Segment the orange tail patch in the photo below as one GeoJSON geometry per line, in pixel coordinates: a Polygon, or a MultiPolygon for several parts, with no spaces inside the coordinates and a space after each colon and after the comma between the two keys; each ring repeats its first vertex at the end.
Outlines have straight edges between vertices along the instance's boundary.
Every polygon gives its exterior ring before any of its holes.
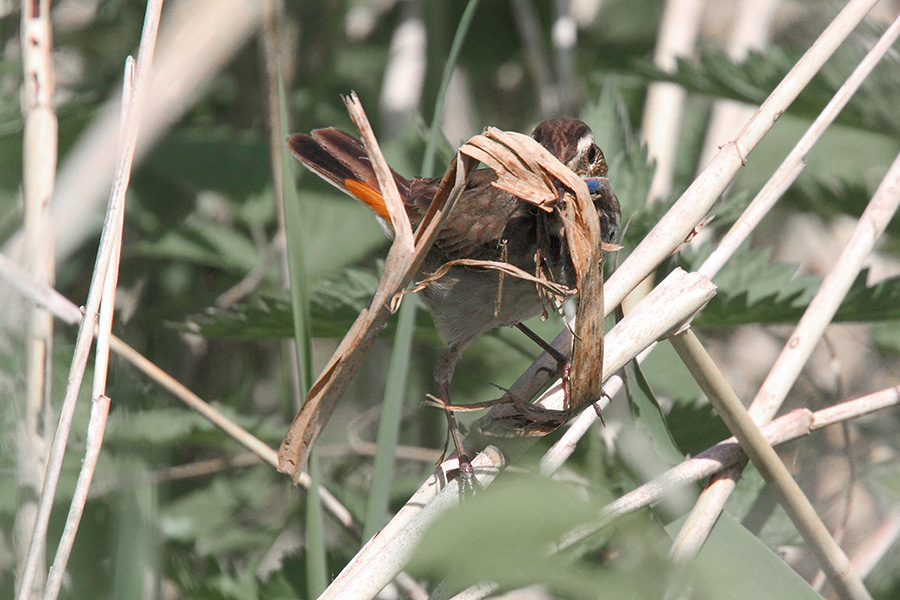
{"type": "MultiPolygon", "coordinates": [[[[351,135],[333,128],[315,129],[310,135],[296,134],[289,137],[288,145],[293,154],[308,168],[331,184],[366,204],[379,217],[389,224],[390,220],[383,196],[379,191],[376,175],[362,143],[351,135]]],[[[391,171],[401,196],[404,200],[408,198],[411,183],[395,172],[391,171]]]]}
{"type": "Polygon", "coordinates": [[[380,217],[390,222],[390,217],[383,197],[380,192],[374,189],[365,183],[350,179],[344,179],[344,187],[355,197],[364,203],[380,217]]]}

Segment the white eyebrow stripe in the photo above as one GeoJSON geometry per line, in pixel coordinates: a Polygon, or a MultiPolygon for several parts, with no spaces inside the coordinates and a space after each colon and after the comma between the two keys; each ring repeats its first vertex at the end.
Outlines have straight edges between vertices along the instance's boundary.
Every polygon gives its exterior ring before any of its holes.
{"type": "Polygon", "coordinates": [[[594,143],[594,138],[592,134],[587,134],[578,141],[576,154],[570,162],[570,167],[575,166],[581,157],[585,155],[585,154],[594,143]]]}

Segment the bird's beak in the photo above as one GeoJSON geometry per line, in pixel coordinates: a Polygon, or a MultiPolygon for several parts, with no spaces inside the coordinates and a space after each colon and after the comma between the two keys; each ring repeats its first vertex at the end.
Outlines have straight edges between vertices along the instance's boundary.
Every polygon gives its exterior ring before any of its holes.
{"type": "Polygon", "coordinates": [[[611,242],[618,233],[620,216],[620,205],[607,177],[592,177],[584,179],[591,197],[600,214],[601,220],[602,235],[604,242],[611,242]]]}
{"type": "Polygon", "coordinates": [[[599,193],[604,193],[607,189],[611,190],[608,178],[606,177],[590,177],[588,178],[583,178],[591,195],[595,195],[599,193]]]}

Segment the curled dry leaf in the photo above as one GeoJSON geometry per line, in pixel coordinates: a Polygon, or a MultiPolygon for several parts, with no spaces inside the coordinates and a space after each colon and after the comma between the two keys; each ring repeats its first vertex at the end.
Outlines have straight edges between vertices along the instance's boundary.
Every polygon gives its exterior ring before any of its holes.
{"type": "MultiPolygon", "coordinates": [[[[546,433],[565,421],[573,412],[599,399],[602,393],[603,317],[600,223],[585,182],[529,136],[488,128],[484,134],[474,137],[462,147],[448,169],[428,210],[414,234],[407,219],[393,219],[399,207],[399,198],[387,203],[396,235],[372,302],[359,316],[314,384],[283,441],[279,453],[279,468],[297,481],[306,464],[312,446],[358,368],[363,357],[399,302],[410,280],[421,264],[441,228],[441,224],[464,188],[469,174],[480,160],[499,175],[493,185],[537,206],[548,215],[559,214],[575,270],[579,301],[571,375],[571,408],[566,411],[548,411],[516,399],[507,402],[515,406],[520,418],[531,425],[515,430],[546,433]]],[[[450,262],[419,284],[418,290],[444,275],[453,266],[467,266],[497,270],[503,274],[534,282],[541,293],[559,298],[569,296],[575,291],[543,276],[539,261],[538,273],[533,275],[505,262],[466,259],[450,262]]],[[[395,181],[381,154],[356,95],[347,99],[347,105],[373,163],[380,187],[388,198],[396,194],[395,181]]]]}
{"type": "MultiPolygon", "coordinates": [[[[444,216],[451,208],[465,187],[466,177],[476,164],[475,160],[459,158],[449,165],[431,205],[414,234],[407,219],[393,222],[395,236],[380,280],[372,301],[359,315],[310,390],[300,410],[295,417],[279,449],[279,470],[291,477],[295,484],[306,467],[312,446],[334,410],[337,402],[346,390],[372,344],[392,313],[391,300],[409,284],[436,237],[444,216]],[[406,231],[397,231],[405,226],[406,231]]],[[[349,113],[356,124],[374,164],[381,163],[376,170],[380,188],[389,196],[396,192],[394,179],[389,176],[390,171],[377,147],[376,140],[358,98],[353,93],[346,101],[349,113]]]]}
{"type": "MultiPolygon", "coordinates": [[[[563,222],[569,251],[576,274],[576,284],[579,301],[576,315],[575,336],[570,377],[570,411],[574,414],[602,397],[603,305],[602,251],[600,221],[585,182],[530,136],[488,128],[483,135],[474,137],[459,152],[486,163],[497,172],[498,178],[494,185],[546,211],[557,211],[563,222]]],[[[519,422],[515,429],[523,430],[519,422]]],[[[545,417],[535,416],[539,421],[545,417]]]]}
{"type": "MultiPolygon", "coordinates": [[[[495,139],[496,134],[504,135],[504,132],[489,127],[484,134],[475,136],[460,148],[459,152],[483,163],[495,171],[498,177],[493,185],[539,207],[548,212],[552,211],[558,195],[551,182],[543,176],[544,172],[525,162],[528,158],[516,153],[513,149],[495,139]]],[[[542,147],[529,137],[523,136],[542,149],[542,147]]]]}

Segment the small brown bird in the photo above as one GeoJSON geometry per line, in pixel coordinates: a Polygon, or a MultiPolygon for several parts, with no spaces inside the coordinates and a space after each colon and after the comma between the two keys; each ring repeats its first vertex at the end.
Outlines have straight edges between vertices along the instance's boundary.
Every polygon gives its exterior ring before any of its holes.
{"type": "MultiPolygon", "coordinates": [[[[535,206],[493,186],[497,176],[490,168],[472,172],[465,189],[448,215],[417,276],[421,280],[449,261],[462,258],[507,262],[529,273],[536,273],[536,254],[541,253],[553,281],[575,288],[575,275],[561,223],[548,227],[539,220],[547,215],[535,206]]],[[[453,266],[446,275],[430,283],[421,293],[431,311],[437,331],[446,347],[434,370],[435,385],[443,402],[449,406],[449,386],[460,352],[478,336],[496,327],[516,325],[543,312],[545,307],[534,283],[511,276],[500,277],[496,271],[453,266]]],[[[288,141],[291,151],[305,166],[342,191],[360,200],[372,209],[389,233],[388,213],[365,147],[354,137],[333,127],[291,136],[288,141]]],[[[574,118],[543,121],[533,130],[532,137],[580,177],[592,180],[589,189],[600,218],[602,241],[611,242],[617,234],[620,221],[620,205],[606,178],[608,165],[588,126],[574,118]]],[[[392,172],[413,228],[419,225],[437,190],[441,179],[419,178],[408,179],[392,172]]]]}

